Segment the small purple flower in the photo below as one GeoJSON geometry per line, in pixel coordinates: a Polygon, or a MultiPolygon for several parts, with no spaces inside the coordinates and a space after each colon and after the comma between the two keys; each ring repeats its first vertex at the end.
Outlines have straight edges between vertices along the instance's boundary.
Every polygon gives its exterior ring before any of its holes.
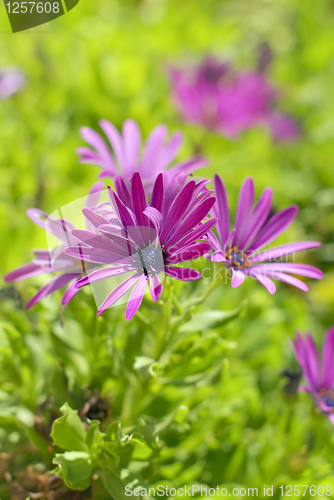
{"type": "Polygon", "coordinates": [[[293,119],[288,116],[275,111],[275,104],[278,94],[262,72],[251,71],[236,73],[229,64],[224,64],[211,57],[204,60],[201,65],[183,70],[172,68],[170,72],[173,96],[180,113],[189,121],[215,131],[231,139],[235,138],[244,130],[255,126],[262,125],[269,127],[274,139],[278,141],[289,141],[295,139],[299,134],[299,130],[293,119]]]}
{"type": "MultiPolygon", "coordinates": [[[[70,221],[63,219],[53,219],[47,213],[35,208],[29,208],[27,212],[28,217],[36,224],[52,234],[60,240],[61,244],[55,248],[50,252],[45,249],[33,251],[34,257],[33,261],[29,264],[23,266],[12,271],[5,276],[4,281],[9,282],[18,281],[43,274],[61,273],[54,277],[36,293],[28,303],[26,308],[29,309],[45,297],[67,285],[68,285],[62,299],[62,305],[66,306],[69,302],[79,290],[75,286],[76,282],[84,275],[86,270],[81,262],[80,265],[77,260],[65,254],[64,249],[71,244],[75,244],[77,240],[73,238],[71,233],[75,228],[70,221]]],[[[91,207],[97,203],[100,193],[104,186],[102,182],[97,182],[91,189],[87,198],[87,206],[91,207]]],[[[87,225],[90,228],[95,226],[87,225]]]]}
{"type": "Polygon", "coordinates": [[[139,172],[145,188],[152,186],[157,175],[167,169],[172,176],[182,172],[189,172],[207,166],[208,162],[201,157],[197,156],[171,166],[175,159],[182,144],[183,137],[180,132],[175,133],[167,142],[167,130],[165,126],[159,125],[153,129],[143,146],[139,126],[134,120],[129,119],[124,122],[121,135],[112,123],[105,119],[98,122],[109,142],[109,145],[102,136],[92,128],[84,127],[80,129],[81,136],[92,148],[82,147],[77,149],[80,163],[98,165],[102,169],[99,178],[112,177],[118,174],[123,176],[123,178],[130,179],[135,172],[139,172]]]}
{"type": "Polygon", "coordinates": [[[107,218],[88,209],[84,209],[84,215],[96,228],[99,234],[87,231],[74,230],[71,234],[84,244],[66,248],[65,253],[82,261],[109,266],[94,271],[79,280],[75,286],[79,288],[92,283],[123,274],[128,274],[124,281],[111,291],[99,308],[97,314],[101,314],[130,290],[132,290],[125,312],[125,319],[130,320],[139,308],[148,285],[153,301],[157,301],[162,293],[161,272],[182,281],[198,280],[202,276],[197,270],[177,266],[181,263],[202,256],[210,250],[210,245],[206,242],[197,242],[213,227],[215,220],[205,220],[215,201],[209,191],[200,194],[207,181],[197,183],[193,180],[186,183],[187,174],[181,174],[170,180],[162,174],[158,175],[154,184],[150,204],[148,204],[140,174],[136,172],[132,177],[129,190],[121,176],[114,177],[115,189],[107,188],[114,216],[107,218]]]}
{"type": "Polygon", "coordinates": [[[12,69],[6,69],[0,71],[0,99],[6,99],[10,97],[22,89],[25,83],[25,78],[21,71],[12,69]]]}
{"type": "Polygon", "coordinates": [[[283,262],[281,258],[299,251],[321,246],[319,242],[306,241],[282,245],[261,251],[279,236],[290,225],[297,215],[298,207],[294,205],[288,207],[280,211],[268,219],[270,212],[272,197],[272,190],[266,187],[254,208],[254,183],[250,177],[245,180],[240,191],[233,231],[230,232],[230,219],[228,201],[224,183],[219,176],[215,175],[214,180],[215,194],[217,201],[212,210],[213,217],[217,218],[216,228],[218,239],[211,230],[209,237],[212,246],[215,251],[211,258],[212,262],[223,262],[226,267],[232,271],[232,288],[237,287],[242,284],[247,274],[257,280],[273,295],[277,288],[271,279],[275,279],[287,283],[308,292],[306,284],[289,274],[295,274],[320,280],[324,276],[320,270],[310,265],[291,262],[283,262]]]}
{"type": "Polygon", "coordinates": [[[292,341],[292,345],[294,350],[295,355],[299,363],[307,383],[307,386],[299,386],[299,390],[307,391],[313,396],[316,405],[326,414],[334,426],[334,326],[331,326],[327,331],[323,344],[322,351],[322,357],[319,363],[317,351],[312,335],[309,333],[303,338],[300,332],[296,332],[296,341],[292,341]]]}

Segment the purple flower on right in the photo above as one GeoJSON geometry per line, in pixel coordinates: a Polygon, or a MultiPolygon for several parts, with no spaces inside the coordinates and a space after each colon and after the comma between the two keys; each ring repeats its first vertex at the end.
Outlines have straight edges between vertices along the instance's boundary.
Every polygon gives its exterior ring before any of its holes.
{"type": "Polygon", "coordinates": [[[296,332],[296,340],[292,342],[293,349],[307,383],[307,386],[299,386],[299,390],[306,391],[310,393],[313,397],[316,405],[327,415],[331,423],[334,425],[334,326],[331,326],[327,331],[323,344],[322,351],[322,357],[319,364],[317,350],[312,335],[308,332],[304,338],[299,332],[296,332]]]}
{"type": "Polygon", "coordinates": [[[218,237],[210,230],[209,239],[212,247],[215,251],[211,257],[212,262],[221,262],[232,271],[232,279],[231,284],[233,288],[240,286],[248,275],[261,283],[273,295],[276,291],[276,287],[272,279],[278,280],[299,288],[304,291],[309,291],[307,286],[304,282],[289,274],[295,274],[310,278],[321,279],[324,275],[320,270],[310,265],[286,261],[286,256],[299,251],[321,246],[321,243],[310,241],[296,242],[262,250],[283,233],[296,217],[298,210],[297,205],[292,205],[269,217],[272,199],[272,190],[266,187],[254,208],[254,181],[249,177],[245,180],[240,191],[233,230],[230,232],[230,219],[227,195],[225,185],[219,176],[215,174],[214,183],[216,202],[212,209],[212,216],[217,219],[216,228],[218,237]]]}
{"type": "Polygon", "coordinates": [[[292,141],[298,137],[300,133],[299,127],[291,117],[276,110],[276,104],[279,94],[263,73],[258,71],[235,71],[230,64],[221,62],[213,57],[208,57],[199,65],[183,69],[171,68],[170,77],[173,97],[179,111],[188,121],[205,127],[231,139],[235,138],[244,130],[256,126],[265,126],[269,129],[275,141],[280,142],[292,141]]]}

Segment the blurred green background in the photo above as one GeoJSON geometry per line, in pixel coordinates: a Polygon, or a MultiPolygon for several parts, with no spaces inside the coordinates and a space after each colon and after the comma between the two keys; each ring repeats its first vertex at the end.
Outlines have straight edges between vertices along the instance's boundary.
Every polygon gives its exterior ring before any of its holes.
{"type": "MultiPolygon", "coordinates": [[[[284,392],[283,369],[298,370],[288,341],[296,329],[311,330],[320,346],[327,327],[334,323],[334,209],[334,2],[330,0],[229,0],[82,0],[69,14],[36,29],[12,35],[3,5],[0,9],[0,66],[18,66],[28,78],[25,90],[0,104],[0,165],[1,275],[31,260],[30,249],[46,247],[45,234],[24,215],[32,205],[48,212],[85,195],[100,171],[97,167],[78,164],[75,149],[83,144],[77,131],[82,125],[96,128],[101,117],[111,120],[118,128],[128,116],[138,121],[144,138],[156,124],[165,123],[171,132],[181,129],[186,137],[180,157],[187,158],[200,146],[212,165],[200,174],[211,177],[218,171],[225,181],[234,210],[240,185],[248,174],[255,179],[257,197],[265,186],[274,187],[274,205],[277,210],[295,202],[301,208],[296,221],[281,238],[281,242],[314,239],[322,242],[324,247],[301,256],[300,260],[318,266],[326,273],[322,282],[309,281],[307,294],[281,283],[275,296],[270,296],[262,286],[249,279],[238,290],[222,285],[200,309],[234,310],[245,298],[249,303],[241,316],[225,326],[193,332],[177,348],[163,377],[171,377],[169,384],[158,378],[145,380],[133,369],[134,355],[149,353],[152,332],[142,317],[125,326],[122,305],[96,320],[94,304],[88,291],[81,292],[65,311],[64,330],[60,324],[60,293],[26,312],[21,308],[44,281],[43,277],[16,284],[17,296],[5,285],[0,294],[0,476],[9,467],[13,476],[34,463],[51,471],[52,452],[38,442],[35,414],[48,397],[54,412],[68,400],[73,408],[80,408],[95,391],[112,401],[111,419],[121,419],[124,426],[134,425],[139,414],[158,420],[182,405],[190,407],[186,423],[174,422],[162,432],[163,448],[158,458],[136,460],[145,465],[129,468],[152,485],[167,481],[175,486],[196,483],[212,486],[234,484],[262,488],[274,484],[274,497],[279,499],[279,484],[334,484],[334,429],[328,420],[314,411],[311,398],[306,394],[289,396],[284,392]],[[237,68],[256,68],[259,46],[266,41],[275,55],[269,70],[270,79],[281,91],[280,109],[294,116],[302,124],[302,136],[290,145],[273,144],[268,132],[259,128],[246,131],[234,142],[182,122],[172,104],[167,76],[168,64],[193,62],[210,53],[233,62],[237,68]],[[218,367],[224,358],[223,371],[195,385],[177,385],[171,381],[218,367]],[[40,453],[28,447],[28,438],[39,445],[40,453]]],[[[9,495],[5,479],[0,480],[0,498],[22,498],[9,495]]],[[[176,285],[182,295],[203,285],[176,285]]],[[[152,310],[152,318],[159,322],[159,310],[152,310]]],[[[100,489],[96,498],[111,498],[100,489]]]]}

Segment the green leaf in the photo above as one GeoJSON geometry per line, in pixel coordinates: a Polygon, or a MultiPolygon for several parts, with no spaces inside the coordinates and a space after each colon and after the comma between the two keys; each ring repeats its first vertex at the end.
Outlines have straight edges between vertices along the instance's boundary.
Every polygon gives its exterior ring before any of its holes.
{"type": "Polygon", "coordinates": [[[85,490],[90,486],[93,467],[93,463],[89,453],[83,452],[72,451],[61,454],[57,454],[53,460],[53,463],[59,466],[57,473],[65,482],[66,486],[72,489],[79,490],[85,490]]]}
{"type": "Polygon", "coordinates": [[[60,408],[60,409],[64,415],[54,421],[51,434],[55,444],[65,450],[72,451],[88,451],[89,447],[86,443],[86,434],[84,426],[78,415],[77,411],[73,410],[67,403],[60,408]]]}
{"type": "Polygon", "coordinates": [[[99,467],[100,474],[99,474],[103,484],[106,489],[113,499],[114,500],[125,500],[128,498],[125,494],[125,483],[121,479],[116,469],[109,463],[105,461],[99,467]]]}
{"type": "Polygon", "coordinates": [[[98,420],[93,420],[95,421],[91,421],[89,426],[86,432],[86,443],[88,447],[91,452],[97,451],[100,445],[102,438],[106,435],[99,430],[100,421],[98,420]]]}
{"type": "Polygon", "coordinates": [[[133,368],[138,371],[139,375],[143,378],[150,379],[148,378],[156,377],[157,375],[154,370],[154,368],[156,368],[160,367],[159,363],[157,363],[154,359],[144,356],[136,356],[135,361],[133,368]]]}
{"type": "Polygon", "coordinates": [[[244,312],[247,305],[247,301],[243,300],[238,307],[233,310],[229,311],[224,311],[216,310],[200,312],[196,314],[194,314],[191,320],[180,327],[179,332],[186,333],[191,333],[195,331],[200,331],[218,328],[226,324],[236,318],[244,312]]]}

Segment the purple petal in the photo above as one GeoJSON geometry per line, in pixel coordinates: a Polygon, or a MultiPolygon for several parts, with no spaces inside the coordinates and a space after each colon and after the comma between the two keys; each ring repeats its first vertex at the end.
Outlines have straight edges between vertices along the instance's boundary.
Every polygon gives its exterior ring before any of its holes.
{"type": "Polygon", "coordinates": [[[300,280],[292,276],[282,273],[284,272],[279,272],[269,271],[269,270],[265,272],[265,275],[273,279],[276,279],[280,281],[284,282],[302,290],[306,292],[308,291],[308,288],[306,284],[300,280]]]}
{"type": "Polygon", "coordinates": [[[175,175],[179,173],[186,172],[192,173],[193,172],[199,169],[201,169],[210,165],[210,162],[206,159],[199,155],[195,156],[188,160],[179,163],[170,168],[168,171],[170,175],[175,175]]]}
{"type": "Polygon", "coordinates": [[[164,149],[158,160],[157,170],[163,170],[175,159],[182,144],[183,139],[183,135],[181,132],[177,132],[173,134],[169,142],[164,149]]]}
{"type": "Polygon", "coordinates": [[[226,261],[225,255],[223,251],[222,250],[218,250],[212,254],[211,259],[212,262],[222,262],[226,261]]]}
{"type": "Polygon", "coordinates": [[[63,275],[57,276],[51,280],[51,281],[41,288],[39,290],[33,298],[27,303],[26,308],[29,309],[45,297],[50,294],[66,285],[73,279],[78,277],[78,273],[64,273],[63,275]]]}
{"type": "Polygon", "coordinates": [[[71,247],[68,247],[64,250],[65,254],[80,260],[83,262],[83,267],[85,261],[94,263],[107,264],[112,264],[120,260],[120,256],[105,250],[98,249],[80,246],[75,246],[71,247]]]}
{"type": "Polygon", "coordinates": [[[271,130],[274,140],[278,142],[289,142],[294,140],[300,136],[300,129],[294,120],[289,116],[278,113],[272,113],[267,117],[267,122],[271,130]]]}
{"type": "Polygon", "coordinates": [[[162,216],[160,212],[154,208],[152,207],[147,207],[143,212],[149,219],[153,224],[156,231],[159,232],[162,221],[162,216]]]}
{"type": "Polygon", "coordinates": [[[133,175],[131,182],[131,195],[133,211],[136,217],[139,226],[145,227],[147,225],[147,221],[145,216],[143,213],[147,206],[146,197],[144,189],[140,175],[137,171],[133,175]]]}
{"type": "Polygon", "coordinates": [[[334,427],[334,413],[329,413],[328,416],[328,418],[334,427]]]}
{"type": "Polygon", "coordinates": [[[213,217],[218,218],[217,222],[216,227],[219,239],[222,247],[224,247],[226,241],[230,231],[230,224],[229,209],[227,195],[225,186],[221,178],[216,174],[214,177],[214,183],[216,202],[214,206],[213,204],[212,211],[213,217]]]}
{"type": "Polygon", "coordinates": [[[45,212],[36,208],[31,208],[26,211],[27,216],[37,225],[42,228],[45,229],[45,223],[49,215],[45,212]]]}
{"type": "MultiPolygon", "coordinates": [[[[124,171],[126,159],[125,160],[122,137],[114,125],[108,120],[103,119],[99,121],[99,124],[102,129],[107,137],[112,147],[117,160],[120,172],[124,171]]],[[[116,166],[116,170],[118,170],[116,166]]]]}
{"type": "Polygon", "coordinates": [[[201,278],[201,274],[196,270],[187,268],[166,266],[165,269],[165,273],[171,276],[176,279],[183,281],[192,281],[201,278]]]}
{"type": "Polygon", "coordinates": [[[308,241],[304,242],[300,242],[288,244],[281,245],[274,248],[266,250],[258,254],[253,257],[248,258],[249,262],[253,263],[257,262],[261,262],[278,258],[285,256],[292,253],[304,250],[321,246],[321,243],[315,242],[308,241]]]}
{"type": "Polygon", "coordinates": [[[322,351],[322,383],[325,388],[331,389],[334,383],[334,328],[332,325],[327,331],[324,341],[322,351]]]}
{"type": "Polygon", "coordinates": [[[189,246],[186,248],[170,256],[165,260],[165,264],[174,264],[187,261],[192,260],[199,258],[205,254],[210,251],[210,245],[204,242],[200,242],[189,246]]]}
{"type": "Polygon", "coordinates": [[[245,269],[245,273],[260,282],[268,291],[272,296],[276,291],[276,287],[275,283],[262,272],[257,272],[256,268],[248,268],[249,269],[245,269]]]}
{"type": "Polygon", "coordinates": [[[140,130],[137,123],[131,119],[127,119],[123,124],[122,130],[123,136],[123,149],[124,155],[126,162],[124,166],[125,174],[131,177],[133,172],[138,169],[138,162],[141,145],[141,135],[140,130]]]}
{"type": "Polygon", "coordinates": [[[320,379],[320,371],[319,366],[318,355],[316,347],[313,339],[310,333],[306,333],[306,343],[305,347],[307,355],[307,360],[311,376],[314,383],[315,387],[319,387],[320,379]]]}
{"type": "Polygon", "coordinates": [[[245,249],[251,242],[256,236],[258,232],[261,228],[265,222],[269,214],[272,200],[272,189],[266,188],[263,192],[251,214],[243,235],[239,244],[240,249],[245,249]]]}
{"type": "Polygon", "coordinates": [[[322,279],[323,275],[322,271],[312,266],[306,264],[290,263],[276,262],[278,263],[266,263],[258,265],[253,267],[249,267],[248,269],[256,269],[264,274],[268,275],[268,272],[283,272],[295,274],[315,279],[322,279]]]}
{"type": "Polygon", "coordinates": [[[90,284],[115,276],[133,271],[136,269],[134,266],[128,265],[118,266],[105,268],[96,270],[92,272],[86,276],[84,276],[78,280],[75,286],[78,289],[90,284]]]}
{"type": "Polygon", "coordinates": [[[135,315],[139,308],[141,304],[147,287],[148,281],[148,276],[143,275],[138,281],[135,287],[132,292],[126,307],[125,312],[125,319],[129,321],[135,315]]]}
{"type": "MultiPolygon", "coordinates": [[[[205,200],[198,206],[187,215],[178,228],[165,243],[166,245],[170,246],[172,245],[185,235],[192,229],[198,225],[208,213],[212,207],[215,202],[215,198],[210,198],[205,200]]],[[[163,239],[160,240],[163,241],[163,239]]]]}
{"type": "Polygon", "coordinates": [[[221,249],[220,244],[217,238],[213,232],[214,231],[210,231],[206,234],[208,235],[208,239],[211,245],[212,249],[216,251],[221,249]]]}
{"type": "Polygon", "coordinates": [[[98,228],[100,225],[104,224],[108,224],[108,220],[103,217],[99,215],[89,208],[85,208],[82,210],[83,214],[86,218],[94,227],[98,228]]]}
{"type": "Polygon", "coordinates": [[[213,227],[217,220],[218,219],[212,219],[199,225],[188,234],[182,238],[177,241],[173,246],[168,246],[165,251],[169,253],[174,253],[179,250],[186,247],[189,244],[193,243],[202,238],[204,234],[209,233],[210,229],[213,227]]]}
{"type": "Polygon", "coordinates": [[[293,205],[282,210],[273,216],[265,225],[259,234],[248,249],[249,251],[253,251],[258,250],[272,242],[274,240],[292,223],[296,216],[298,211],[298,207],[293,205]]]}
{"type": "Polygon", "coordinates": [[[232,288],[235,288],[240,286],[244,281],[246,276],[244,272],[240,270],[236,270],[232,269],[232,279],[231,284],[232,288]]]}
{"type": "Polygon", "coordinates": [[[125,228],[128,226],[136,226],[136,222],[133,215],[130,210],[125,206],[114,191],[108,185],[108,194],[110,202],[117,216],[125,228]]]}
{"type": "Polygon", "coordinates": [[[151,207],[156,208],[160,213],[162,209],[162,208],[164,192],[164,184],[163,175],[159,174],[156,179],[153,188],[151,200],[151,207]]]}
{"type": "Polygon", "coordinates": [[[101,314],[110,307],[130,289],[134,286],[135,283],[139,280],[142,275],[141,273],[136,273],[135,275],[131,276],[119,285],[111,292],[97,311],[97,315],[101,314]]]}
{"type": "Polygon", "coordinates": [[[156,273],[152,273],[150,277],[150,291],[153,302],[157,302],[160,297],[163,290],[163,288],[158,276],[156,273]]]}
{"type": "Polygon", "coordinates": [[[173,226],[180,220],[189,204],[191,200],[193,191],[195,186],[195,181],[189,181],[178,194],[174,200],[168,212],[162,232],[160,238],[161,242],[165,242],[165,240],[170,232],[173,226]]]}
{"type": "Polygon", "coordinates": [[[129,191],[123,179],[120,175],[116,175],[113,180],[116,193],[124,205],[131,209],[132,209],[132,205],[131,198],[129,191]]]}
{"type": "Polygon", "coordinates": [[[93,147],[104,163],[104,164],[108,170],[112,170],[116,174],[116,170],[113,158],[108,147],[106,143],[99,133],[97,133],[94,129],[87,127],[82,127],[80,130],[81,137],[91,146],[93,147]]]}
{"type": "Polygon", "coordinates": [[[7,283],[21,280],[25,279],[42,274],[49,271],[39,265],[33,264],[35,263],[32,263],[25,265],[18,268],[12,271],[5,275],[4,280],[7,283]]]}
{"type": "Polygon", "coordinates": [[[232,242],[232,246],[237,245],[237,244],[241,237],[244,229],[248,221],[253,204],[254,200],[254,184],[252,178],[248,177],[245,180],[241,188],[238,200],[237,210],[235,220],[234,227],[235,231],[232,242]]]}
{"type": "Polygon", "coordinates": [[[75,279],[72,283],[70,283],[65,292],[62,298],[61,304],[63,305],[61,306],[66,306],[79,291],[79,289],[75,286],[77,282],[75,279]]]}
{"type": "Polygon", "coordinates": [[[163,146],[164,141],[167,134],[167,129],[164,125],[159,125],[152,130],[145,143],[143,158],[139,170],[143,176],[147,174],[148,175],[154,173],[158,169],[158,165],[156,163],[156,159],[159,155],[163,146]]]}

